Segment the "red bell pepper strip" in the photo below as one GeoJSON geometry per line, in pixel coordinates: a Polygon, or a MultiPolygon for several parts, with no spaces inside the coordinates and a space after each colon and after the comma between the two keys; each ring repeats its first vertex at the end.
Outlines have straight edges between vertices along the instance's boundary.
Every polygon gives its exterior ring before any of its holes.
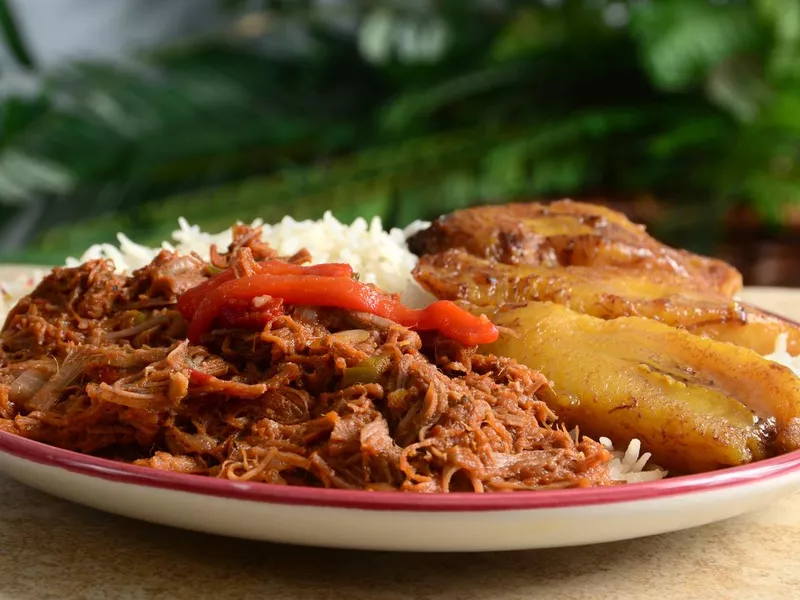
{"type": "MultiPolygon", "coordinates": [[[[287,275],[314,275],[330,277],[352,277],[353,271],[351,265],[340,263],[330,263],[306,266],[297,265],[277,260],[267,260],[255,263],[254,270],[260,274],[287,275]]],[[[191,320],[201,301],[214,289],[226,282],[235,279],[235,274],[232,269],[228,268],[183,293],[178,300],[177,309],[186,319],[191,320]]]]}
{"type": "Polygon", "coordinates": [[[211,329],[214,322],[227,303],[236,303],[262,296],[278,297],[287,304],[333,307],[348,310],[367,312],[416,330],[437,330],[446,336],[468,345],[491,343],[498,338],[498,330],[485,315],[475,316],[449,301],[437,301],[423,309],[412,309],[401,304],[397,296],[385,293],[346,277],[328,277],[313,275],[288,275],[258,274],[224,282],[208,292],[198,305],[190,321],[188,333],[189,340],[196,344],[201,336],[211,329]]]}
{"type": "Polygon", "coordinates": [[[265,325],[284,313],[282,300],[278,298],[270,298],[262,306],[254,307],[252,300],[241,299],[237,301],[227,300],[217,316],[217,321],[222,327],[257,329],[263,329],[265,325]]]}

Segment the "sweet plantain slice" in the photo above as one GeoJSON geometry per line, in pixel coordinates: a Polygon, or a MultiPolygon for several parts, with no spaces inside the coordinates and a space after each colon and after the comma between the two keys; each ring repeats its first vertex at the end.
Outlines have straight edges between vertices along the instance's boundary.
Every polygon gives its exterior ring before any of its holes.
{"type": "Polygon", "coordinates": [[[450,249],[461,248],[478,257],[495,259],[500,263],[546,267],[574,266],[597,267],[614,267],[619,269],[671,274],[695,285],[730,297],[742,288],[742,276],[734,267],[719,260],[668,247],[648,235],[644,227],[631,222],[623,214],[601,206],[565,200],[548,204],[530,203],[479,206],[452,212],[437,219],[427,228],[409,238],[409,247],[416,255],[435,254],[450,249]]]}
{"type": "Polygon", "coordinates": [[[800,353],[800,326],[747,305],[696,284],[692,281],[666,272],[625,270],[612,267],[594,267],[572,266],[551,268],[527,265],[509,265],[477,257],[457,248],[435,255],[423,255],[414,271],[415,278],[425,289],[441,299],[460,300],[479,306],[497,306],[535,301],[549,301],[563,305],[572,310],[605,319],[613,319],[625,316],[642,316],[698,334],[750,348],[764,355],[773,352],[778,335],[786,333],[788,350],[793,354],[800,353]]]}
{"type": "Polygon", "coordinates": [[[552,388],[542,399],[570,426],[578,426],[582,433],[596,438],[605,434],[622,448],[633,438],[640,439],[645,450],[653,453],[653,461],[676,474],[700,472],[747,463],[775,454],[797,449],[800,445],[800,380],[789,369],[767,360],[751,350],[703,338],[645,318],[626,317],[608,321],[576,313],[553,303],[532,302],[524,307],[502,309],[491,317],[497,325],[509,328],[498,341],[481,350],[507,356],[544,373],[552,381],[552,388]]]}

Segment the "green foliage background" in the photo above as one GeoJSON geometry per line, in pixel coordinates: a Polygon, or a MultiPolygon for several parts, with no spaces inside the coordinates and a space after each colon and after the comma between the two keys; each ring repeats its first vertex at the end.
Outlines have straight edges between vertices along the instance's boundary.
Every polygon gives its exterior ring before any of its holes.
{"type": "Polygon", "coordinates": [[[309,1],[262,2],[235,20],[217,34],[149,52],[127,66],[79,62],[57,72],[38,72],[4,2],[0,2],[0,29],[21,66],[38,74],[42,84],[38,94],[5,98],[0,106],[0,228],[17,227],[25,214],[31,233],[22,244],[4,250],[0,259],[56,262],[122,230],[138,241],[155,243],[169,234],[181,215],[207,229],[223,229],[235,220],[319,217],[328,208],[341,219],[379,215],[392,226],[477,203],[566,196],[657,197],[671,208],[660,234],[700,251],[707,250],[731,206],[750,206],[767,223],[779,226],[800,196],[800,8],[799,0],[502,1],[350,2],[323,8],[309,1]],[[289,34],[302,39],[302,48],[276,53],[268,42],[289,34]]]}

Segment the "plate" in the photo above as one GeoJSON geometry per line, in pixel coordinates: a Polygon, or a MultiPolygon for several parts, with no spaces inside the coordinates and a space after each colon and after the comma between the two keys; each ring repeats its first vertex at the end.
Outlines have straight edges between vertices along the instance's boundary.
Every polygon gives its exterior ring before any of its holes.
{"type": "MultiPolygon", "coordinates": [[[[473,552],[573,546],[623,540],[688,529],[754,511],[800,490],[800,451],[748,465],[715,472],[616,487],[487,494],[460,493],[434,494],[332,490],[240,482],[160,471],[79,454],[0,432],[0,469],[18,481],[58,497],[115,514],[169,526],[234,537],[313,546],[376,550],[434,552],[473,552]]],[[[742,299],[788,317],[800,318],[800,290],[764,290],[753,288],[744,290],[742,299]]]]}

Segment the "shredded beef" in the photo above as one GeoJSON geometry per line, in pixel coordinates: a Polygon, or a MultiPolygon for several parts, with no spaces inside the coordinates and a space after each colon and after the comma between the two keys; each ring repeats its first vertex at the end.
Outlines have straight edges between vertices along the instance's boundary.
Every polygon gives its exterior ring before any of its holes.
{"type": "MultiPolygon", "coordinates": [[[[366,314],[291,305],[261,328],[223,326],[215,329],[197,346],[185,340],[187,324],[174,305],[181,294],[225,267],[246,272],[247,261],[277,258],[256,229],[236,227],[234,241],[224,254],[211,249],[211,262],[163,250],[149,265],[126,276],[116,275],[111,261],[90,261],[76,268],[57,268],[11,311],[0,335],[0,430],[61,447],[158,469],[247,481],[337,488],[423,492],[470,491],[481,492],[611,484],[608,469],[610,455],[599,443],[570,436],[536,394],[546,390],[546,377],[509,359],[483,354],[437,335],[424,335],[366,314]]],[[[283,260],[301,264],[311,259],[304,251],[283,260]]]]}

